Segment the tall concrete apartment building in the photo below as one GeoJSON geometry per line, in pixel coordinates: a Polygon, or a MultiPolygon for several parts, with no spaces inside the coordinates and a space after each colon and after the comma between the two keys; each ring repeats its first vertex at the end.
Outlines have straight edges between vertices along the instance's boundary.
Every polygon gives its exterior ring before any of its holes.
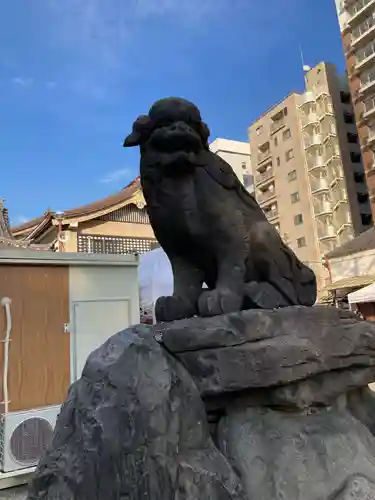
{"type": "Polygon", "coordinates": [[[370,199],[373,216],[375,221],[375,159],[374,155],[375,147],[375,0],[336,0],[336,5],[342,37],[349,81],[355,112],[359,137],[362,150],[364,168],[370,199]]]}
{"type": "Polygon", "coordinates": [[[319,297],[322,293],[329,275],[322,262],[324,255],[335,247],[342,244],[369,227],[372,221],[367,190],[364,180],[363,169],[347,81],[337,75],[335,66],[325,63],[320,63],[305,74],[306,91],[302,93],[292,93],[281,102],[262,115],[249,129],[256,198],[271,223],[277,228],[281,235],[302,261],[310,265],[318,276],[319,297]]]}
{"type": "Polygon", "coordinates": [[[230,164],[239,179],[249,192],[254,193],[254,182],[252,170],[251,155],[250,147],[248,142],[235,141],[226,139],[218,138],[213,141],[209,146],[211,151],[217,154],[229,164],[230,164]]]}

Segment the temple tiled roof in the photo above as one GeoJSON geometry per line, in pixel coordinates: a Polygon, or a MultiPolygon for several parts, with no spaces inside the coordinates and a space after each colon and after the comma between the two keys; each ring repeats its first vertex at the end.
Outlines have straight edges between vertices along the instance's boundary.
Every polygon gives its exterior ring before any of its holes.
{"type": "Polygon", "coordinates": [[[129,199],[135,193],[140,189],[140,181],[138,176],[135,180],[130,183],[120,191],[101,200],[96,201],[73,209],[64,211],[62,214],[58,214],[64,219],[73,217],[77,217],[97,212],[106,209],[123,202],[129,199]]]}
{"type": "MultiPolygon", "coordinates": [[[[58,214],[58,219],[66,220],[93,215],[100,211],[107,210],[128,200],[141,189],[140,179],[138,177],[118,192],[108,196],[103,199],[75,208],[63,212],[58,214]]],[[[19,226],[12,227],[12,231],[13,235],[20,236],[24,239],[29,238],[36,231],[38,232],[53,219],[57,219],[57,215],[49,210],[42,216],[31,220],[19,226]]]]}
{"type": "Polygon", "coordinates": [[[16,249],[25,248],[38,251],[49,250],[51,249],[52,244],[42,245],[34,244],[30,244],[30,242],[25,240],[18,240],[14,237],[10,228],[8,210],[4,206],[3,200],[0,200],[0,249],[16,249]]]}

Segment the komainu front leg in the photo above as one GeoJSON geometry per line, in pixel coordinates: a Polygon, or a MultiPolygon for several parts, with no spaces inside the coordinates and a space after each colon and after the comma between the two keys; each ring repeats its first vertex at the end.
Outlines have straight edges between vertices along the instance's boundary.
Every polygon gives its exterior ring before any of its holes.
{"type": "Polygon", "coordinates": [[[242,309],[244,297],[243,293],[245,273],[245,260],[243,256],[243,252],[233,253],[227,253],[223,252],[221,260],[219,260],[218,277],[215,289],[204,292],[200,296],[198,304],[200,315],[204,317],[225,314],[238,311],[242,309]]]}
{"type": "Polygon", "coordinates": [[[202,291],[203,277],[203,273],[180,257],[170,258],[172,267],[174,282],[174,291],[172,296],[164,296],[157,299],[155,306],[155,317],[158,322],[168,322],[181,319],[190,318],[198,313],[198,299],[202,291]]]}

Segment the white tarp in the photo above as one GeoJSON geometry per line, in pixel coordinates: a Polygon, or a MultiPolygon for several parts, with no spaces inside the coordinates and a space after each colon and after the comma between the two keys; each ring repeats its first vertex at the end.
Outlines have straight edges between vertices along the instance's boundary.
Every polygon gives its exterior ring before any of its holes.
{"type": "Polygon", "coordinates": [[[138,273],[139,279],[139,289],[140,301],[141,317],[143,321],[148,322],[153,321],[154,305],[157,298],[161,296],[170,296],[173,292],[173,275],[169,259],[162,248],[157,248],[149,252],[140,255],[140,260],[138,273]]]}
{"type": "Polygon", "coordinates": [[[364,303],[371,302],[375,302],[375,283],[373,283],[363,288],[349,294],[348,295],[348,300],[349,304],[364,303]]]}
{"type": "MultiPolygon", "coordinates": [[[[140,259],[138,271],[139,288],[140,308],[141,321],[149,323],[154,322],[154,306],[157,299],[161,296],[169,296],[173,294],[173,275],[171,265],[169,260],[162,248],[157,248],[149,252],[140,255],[140,259]]],[[[204,283],[202,288],[207,288],[204,283]]]]}

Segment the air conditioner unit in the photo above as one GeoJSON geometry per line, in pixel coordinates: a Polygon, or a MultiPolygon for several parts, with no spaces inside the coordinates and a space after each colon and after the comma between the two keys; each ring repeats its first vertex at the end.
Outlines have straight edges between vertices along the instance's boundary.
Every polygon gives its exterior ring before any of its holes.
{"type": "Polygon", "coordinates": [[[60,406],[50,406],[38,409],[29,410],[18,412],[11,412],[0,417],[0,466],[2,472],[11,472],[35,466],[37,465],[45,449],[51,442],[56,421],[58,415],[61,407],[60,406]]]}

